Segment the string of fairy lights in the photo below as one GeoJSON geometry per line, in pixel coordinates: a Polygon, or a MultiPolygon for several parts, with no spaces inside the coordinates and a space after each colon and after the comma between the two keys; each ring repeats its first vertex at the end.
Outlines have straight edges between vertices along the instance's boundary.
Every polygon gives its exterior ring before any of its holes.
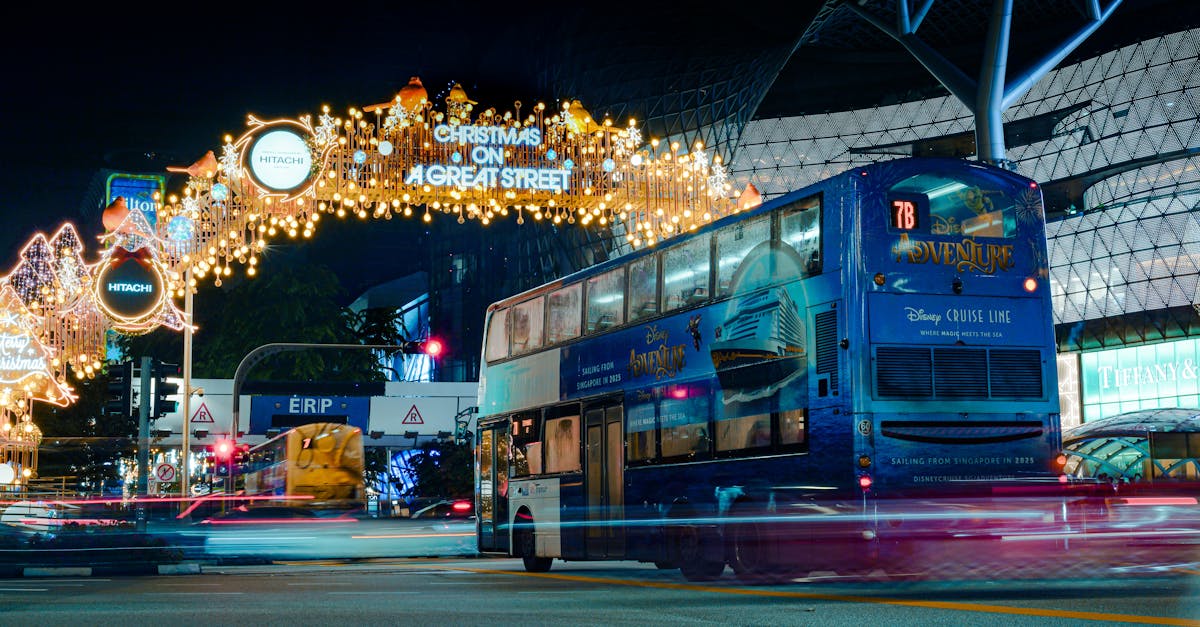
{"type": "MultiPolygon", "coordinates": [[[[17,267],[0,280],[0,466],[23,454],[41,438],[31,416],[34,401],[66,406],[75,399],[70,382],[92,378],[103,369],[108,333],[141,334],[162,326],[180,330],[190,323],[173,301],[209,278],[218,286],[240,265],[250,277],[257,274],[260,256],[272,238],[311,238],[322,220],[332,217],[473,221],[484,226],[501,219],[622,228],[631,247],[651,246],[740,209],[724,164],[701,144],[688,147],[651,138],[647,142],[635,121],[594,120],[578,101],[565,101],[556,107],[515,103],[511,111],[477,107],[459,83],[448,84],[437,108],[416,76],[389,102],[351,109],[337,117],[326,106],[319,115],[269,121],[248,116],[248,129],[241,137],[226,136],[219,158],[211,150],[191,166],[168,169],[189,175],[183,191],[162,200],[153,226],[139,210],[130,211],[119,197],[105,210],[101,253],[96,263],[85,262],[83,241],[69,223],[52,235],[37,234],[23,247],[17,267]]],[[[27,471],[35,461],[26,455],[16,463],[27,471]]]]}

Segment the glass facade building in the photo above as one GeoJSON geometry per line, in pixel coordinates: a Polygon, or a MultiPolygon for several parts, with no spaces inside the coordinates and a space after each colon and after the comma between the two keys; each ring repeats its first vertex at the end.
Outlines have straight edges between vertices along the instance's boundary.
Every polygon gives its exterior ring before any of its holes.
{"type": "MultiPolygon", "coordinates": [[[[1064,404],[1079,402],[1063,408],[1064,426],[1143,407],[1200,406],[1195,390],[1177,383],[1172,389],[1099,388],[1102,369],[1167,363],[1196,349],[1190,337],[1200,335],[1200,306],[1196,306],[1200,261],[1200,157],[1194,156],[1200,143],[1196,90],[1200,83],[1200,30],[1189,29],[1142,41],[1053,70],[1004,114],[1009,157],[1021,173],[1042,182],[1047,212],[1050,265],[1064,404]],[[1109,355],[1101,350],[1134,346],[1138,349],[1109,355]]],[[[948,95],[872,108],[752,120],[743,130],[730,168],[738,189],[751,183],[768,198],[857,166],[903,156],[952,153],[970,143],[974,114],[956,99],[948,95]]]]}

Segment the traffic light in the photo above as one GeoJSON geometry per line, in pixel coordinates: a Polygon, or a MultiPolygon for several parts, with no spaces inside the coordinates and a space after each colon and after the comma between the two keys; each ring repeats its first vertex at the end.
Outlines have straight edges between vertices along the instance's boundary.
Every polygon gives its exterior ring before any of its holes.
{"type": "Polygon", "coordinates": [[[110,416],[129,417],[133,415],[132,391],[133,365],[132,360],[118,364],[110,365],[108,369],[108,377],[107,390],[103,408],[103,415],[110,416]]]}
{"type": "Polygon", "coordinates": [[[211,446],[215,463],[214,470],[214,474],[218,476],[227,476],[230,474],[229,469],[234,456],[235,445],[232,441],[222,439],[211,446]]]}
{"type": "Polygon", "coordinates": [[[432,358],[436,358],[440,356],[444,347],[441,341],[435,338],[429,338],[421,343],[421,351],[432,358]]]}
{"type": "Polygon", "coordinates": [[[404,353],[409,354],[423,354],[435,359],[440,356],[444,349],[444,345],[440,339],[430,337],[422,341],[410,341],[405,343],[404,353]]]}
{"type": "Polygon", "coordinates": [[[151,414],[152,419],[159,418],[177,410],[179,402],[166,398],[172,396],[179,394],[179,383],[167,382],[167,377],[180,377],[180,365],[161,362],[156,360],[153,364],[154,376],[154,399],[151,414]]]}

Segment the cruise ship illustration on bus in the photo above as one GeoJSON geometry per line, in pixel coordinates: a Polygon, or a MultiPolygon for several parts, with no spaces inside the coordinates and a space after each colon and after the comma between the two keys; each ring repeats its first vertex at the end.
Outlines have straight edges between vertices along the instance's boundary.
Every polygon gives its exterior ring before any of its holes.
{"type": "Polygon", "coordinates": [[[756,390],[769,394],[783,382],[803,371],[806,356],[804,323],[796,305],[785,289],[772,288],[745,296],[731,306],[731,315],[717,330],[717,340],[710,344],[710,354],[721,386],[728,392],[752,393],[756,390]]]}

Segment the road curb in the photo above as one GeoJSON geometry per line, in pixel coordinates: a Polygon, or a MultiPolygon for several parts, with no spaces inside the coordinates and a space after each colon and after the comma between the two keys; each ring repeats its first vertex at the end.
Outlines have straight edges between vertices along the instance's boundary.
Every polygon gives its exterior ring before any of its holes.
{"type": "Polygon", "coordinates": [[[158,575],[197,575],[202,573],[200,563],[182,563],[178,564],[147,564],[112,566],[84,567],[27,567],[15,569],[11,572],[0,571],[0,577],[8,576],[18,578],[88,577],[93,576],[131,576],[158,575]]]}
{"type": "Polygon", "coordinates": [[[158,566],[158,574],[163,575],[174,575],[201,574],[201,568],[199,563],[184,563],[182,564],[164,564],[158,566]]]}
{"type": "Polygon", "coordinates": [[[26,578],[49,577],[87,577],[92,575],[93,569],[90,567],[28,567],[23,569],[22,574],[26,578]]]}

